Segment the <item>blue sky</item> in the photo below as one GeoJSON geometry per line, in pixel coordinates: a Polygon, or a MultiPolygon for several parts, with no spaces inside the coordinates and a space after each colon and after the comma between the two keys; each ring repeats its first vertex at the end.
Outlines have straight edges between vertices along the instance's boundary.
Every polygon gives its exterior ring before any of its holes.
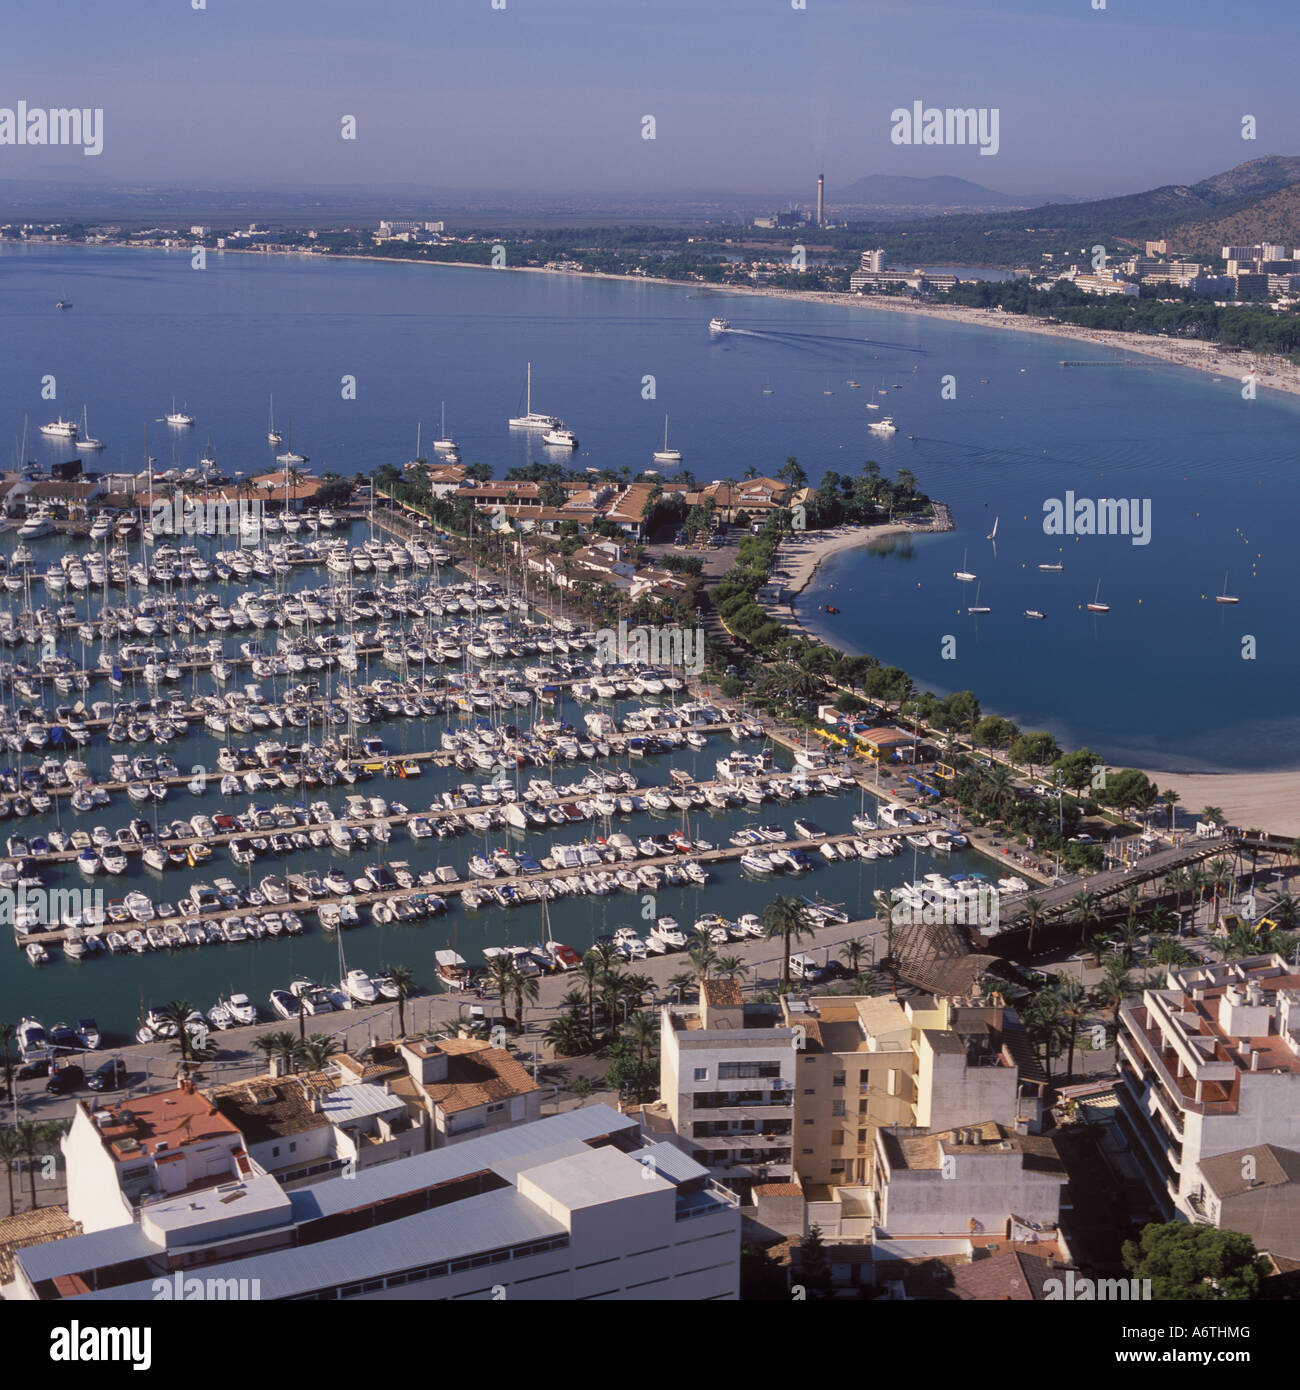
{"type": "Polygon", "coordinates": [[[199,12],[186,0],[66,0],[58,5],[9,6],[0,56],[0,104],[103,106],[106,150],[95,160],[74,151],[0,149],[0,177],[43,176],[236,188],[375,188],[406,183],[438,192],[509,189],[552,193],[784,193],[801,196],[824,166],[831,192],[863,174],[956,175],[1011,193],[1101,195],[1197,179],[1261,154],[1300,152],[1294,98],[1300,4],[1273,0],[1242,6],[1198,0],[1109,0],[1103,12],[1086,0],[1009,0],[996,4],[812,0],[799,12],[786,0],[507,0],[503,11],[484,0],[212,0],[199,12]],[[994,158],[968,148],[893,146],[888,113],[919,98],[928,105],[998,107],[1002,147],[994,158]],[[346,143],[338,135],[343,114],[357,117],[358,139],[346,143]],[[1242,115],[1258,118],[1258,139],[1241,140],[1242,115]],[[656,116],[656,140],[640,138],[645,114],[656,116]]]}

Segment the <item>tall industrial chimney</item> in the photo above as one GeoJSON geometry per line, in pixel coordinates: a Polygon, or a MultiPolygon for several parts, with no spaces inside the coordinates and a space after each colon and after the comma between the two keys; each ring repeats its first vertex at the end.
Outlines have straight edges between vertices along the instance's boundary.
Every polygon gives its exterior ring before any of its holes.
{"type": "Polygon", "coordinates": [[[825,185],[824,174],[819,174],[817,184],[817,196],[816,223],[819,228],[824,227],[824,189],[825,185]]]}

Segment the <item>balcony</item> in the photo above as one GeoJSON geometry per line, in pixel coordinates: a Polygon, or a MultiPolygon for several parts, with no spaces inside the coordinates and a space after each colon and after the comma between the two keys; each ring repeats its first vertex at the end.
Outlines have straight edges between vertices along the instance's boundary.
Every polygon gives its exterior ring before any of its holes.
{"type": "MultiPolygon", "coordinates": [[[[1159,1031],[1145,1025],[1146,1010],[1125,1005],[1120,1009],[1123,1026],[1118,1034],[1120,1049],[1141,1076],[1153,1073],[1163,1086],[1168,1096],[1179,1109],[1202,1115],[1232,1115],[1238,1113],[1238,1102],[1231,1099],[1197,1099],[1197,1083],[1194,1077],[1178,1076],[1171,1068],[1178,1065],[1177,1055],[1164,1047],[1159,1031]]],[[[1217,1079],[1199,1082],[1202,1095],[1208,1092],[1224,1096],[1229,1088],[1229,1084],[1217,1079]]]]}
{"type": "Polygon", "coordinates": [[[791,1146],[793,1136],[789,1133],[765,1132],[749,1132],[751,1133],[697,1134],[691,1135],[691,1142],[698,1147],[716,1151],[720,1149],[737,1150],[752,1148],[757,1144],[761,1144],[768,1148],[787,1149],[791,1146]]]}

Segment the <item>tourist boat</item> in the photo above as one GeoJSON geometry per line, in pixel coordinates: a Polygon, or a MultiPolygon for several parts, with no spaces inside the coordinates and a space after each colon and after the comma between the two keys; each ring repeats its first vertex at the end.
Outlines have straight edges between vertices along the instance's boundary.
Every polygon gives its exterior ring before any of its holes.
{"type": "Polygon", "coordinates": [[[682,450],[676,449],[670,449],[668,445],[668,417],[666,414],[665,418],[664,441],[663,448],[655,451],[652,456],[655,463],[668,464],[680,464],[683,460],[682,450]]]}
{"type": "Polygon", "coordinates": [[[897,432],[897,427],[891,416],[885,416],[881,418],[882,419],[870,421],[868,425],[869,430],[879,433],[890,434],[897,432]]]}
{"type": "Polygon", "coordinates": [[[576,449],[579,442],[572,430],[562,426],[556,426],[545,431],[542,436],[542,443],[548,446],[576,449]]]}
{"type": "Polygon", "coordinates": [[[194,425],[196,419],[183,409],[179,411],[175,409],[175,404],[173,399],[173,410],[164,417],[164,422],[173,427],[189,427],[194,425]]]}
{"type": "Polygon", "coordinates": [[[508,422],[510,427],[534,430],[559,430],[564,423],[557,417],[532,411],[531,404],[531,362],[527,367],[525,412],[522,416],[511,417],[508,422]]]}
{"type": "Polygon", "coordinates": [[[78,425],[73,421],[65,420],[61,417],[40,427],[39,433],[48,437],[72,440],[76,440],[79,430],[78,425]]]}
{"type": "Polygon", "coordinates": [[[435,952],[435,966],[439,979],[450,988],[459,990],[469,987],[470,975],[465,959],[454,950],[444,949],[435,952]]]}
{"type": "Polygon", "coordinates": [[[716,316],[710,320],[708,327],[711,333],[724,333],[730,331],[732,326],[727,318],[720,316],[716,316]]]}

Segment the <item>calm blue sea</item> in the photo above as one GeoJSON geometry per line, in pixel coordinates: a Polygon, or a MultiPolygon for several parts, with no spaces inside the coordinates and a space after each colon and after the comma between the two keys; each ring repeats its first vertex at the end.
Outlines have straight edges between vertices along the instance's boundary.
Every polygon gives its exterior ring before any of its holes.
{"type": "Polygon", "coordinates": [[[1058,360],[1110,357],[1084,344],[903,315],[578,277],[249,255],[212,255],[201,272],[180,252],[5,247],[0,250],[0,300],[9,342],[0,383],[0,417],[16,458],[26,416],[32,431],[25,456],[51,462],[67,453],[34,434],[40,422],[88,407],[91,432],[110,444],[91,467],[138,469],[148,449],[161,463],[193,463],[209,440],[227,471],[262,471],[272,463],[265,437],[270,394],[277,423],[318,468],[349,473],[413,457],[417,431],[440,428],[440,402],[466,462],[485,461],[500,471],[548,452],[504,423],[521,405],[526,364],[533,362],[533,408],[562,415],[580,437],[576,466],[646,467],[665,427],[700,480],[773,472],[792,453],[815,479],[876,459],[887,473],[906,466],[928,492],[951,503],[959,531],[874,553],[845,552],[826,563],[802,604],[808,623],[842,646],[868,651],[937,689],[974,688],[986,707],[1119,760],[1176,769],[1300,766],[1300,726],[1293,698],[1300,672],[1293,617],[1298,401],[1267,396],[1247,402],[1228,358],[1222,380],[1173,366],[1061,367],[1058,360]],[[1043,502],[1067,494],[1149,500],[1152,538],[1044,536],[1043,502]],[[176,398],[198,421],[181,434],[156,422],[176,398]],[[879,412],[895,416],[898,434],[873,436],[865,423],[879,412]],[[705,324],[720,311],[741,331],[711,338],[705,324]],[[1109,614],[1085,613],[1099,583],[1109,614]],[[1216,605],[1225,577],[1239,605],[1216,605]],[[45,376],[55,377],[57,399],[41,399],[45,376]],[[979,576],[976,586],[951,578],[963,566],[979,576]],[[954,377],[956,399],[941,398],[942,378],[954,377]],[[356,400],[344,399],[343,377],[356,377],[356,400]],[[1038,563],[1060,560],[1063,573],[1040,573],[1038,563]]]}

